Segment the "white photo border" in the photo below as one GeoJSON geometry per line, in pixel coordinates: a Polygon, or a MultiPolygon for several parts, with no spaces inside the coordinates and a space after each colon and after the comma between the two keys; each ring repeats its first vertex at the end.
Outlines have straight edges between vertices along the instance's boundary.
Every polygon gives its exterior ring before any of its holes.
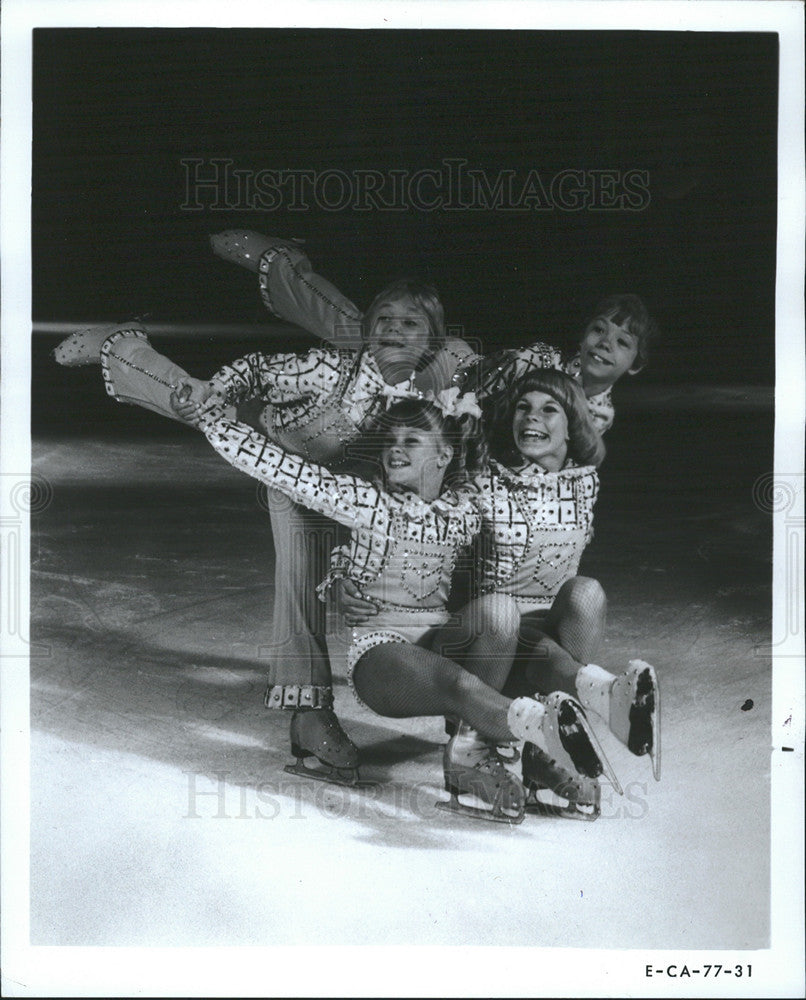
{"type": "MultiPolygon", "coordinates": [[[[804,319],[804,8],[800,2],[675,2],[462,2],[298,2],[281,7],[263,3],[107,2],[6,0],[2,8],[2,176],[0,211],[2,226],[2,461],[5,474],[30,469],[30,344],[20,333],[31,321],[30,227],[32,29],[39,27],[210,27],[491,28],[682,31],[766,31],[779,33],[780,49],[775,474],[800,479],[787,524],[799,524],[793,564],[784,516],[776,516],[774,528],[774,638],[772,732],[772,945],[767,951],[711,953],[708,961],[753,962],[754,978],[730,983],[730,996],[800,996],[803,982],[803,760],[804,725],[803,624],[791,635],[786,619],[788,587],[803,596],[804,319]]],[[[24,643],[21,636],[3,635],[2,670],[3,991],[8,996],[108,996],[129,994],[159,996],[373,996],[387,982],[390,996],[704,996],[708,987],[702,981],[643,979],[644,965],[691,961],[698,952],[586,951],[582,962],[574,949],[453,948],[406,948],[403,962],[400,948],[324,947],[153,949],[31,947],[28,938],[29,695],[24,643]],[[394,984],[385,974],[394,968],[394,984]]],[[[10,570],[19,574],[23,621],[27,619],[29,526],[25,524],[17,553],[4,552],[4,582],[10,570]]]]}

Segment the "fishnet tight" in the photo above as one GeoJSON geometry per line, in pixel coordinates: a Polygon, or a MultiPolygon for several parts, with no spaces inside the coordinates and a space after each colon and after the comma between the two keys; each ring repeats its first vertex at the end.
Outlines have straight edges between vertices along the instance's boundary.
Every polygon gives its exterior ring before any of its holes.
{"type": "Polygon", "coordinates": [[[524,614],[520,624],[520,638],[512,671],[504,689],[510,697],[561,690],[576,696],[575,677],[580,668],[595,659],[603,637],[606,621],[606,598],[600,584],[591,578],[575,577],[563,584],[547,616],[538,612],[524,614]]]}

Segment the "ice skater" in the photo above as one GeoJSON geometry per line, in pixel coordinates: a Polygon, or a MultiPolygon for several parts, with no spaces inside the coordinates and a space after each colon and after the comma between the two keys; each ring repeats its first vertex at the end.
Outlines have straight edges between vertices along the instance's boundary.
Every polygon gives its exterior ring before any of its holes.
{"type": "MultiPolygon", "coordinates": [[[[489,432],[492,457],[488,468],[474,479],[475,496],[481,515],[479,595],[465,610],[481,630],[490,629],[499,632],[500,654],[512,668],[503,690],[511,696],[560,690],[578,697],[583,707],[596,714],[635,755],[650,754],[656,779],[660,775],[660,701],[656,673],[650,665],[636,659],[618,676],[593,663],[604,629],[606,602],[602,587],[593,579],[576,576],[581,557],[592,535],[594,505],[600,488],[596,468],[604,458],[604,445],[593,424],[581,386],[564,373],[547,369],[531,371],[509,387],[509,403],[489,432]],[[501,599],[513,600],[517,610],[508,646],[502,641],[501,599]]],[[[523,754],[522,779],[535,806],[543,789],[548,788],[568,803],[561,811],[572,818],[595,819],[599,811],[600,791],[598,783],[532,744],[523,754]]],[[[361,601],[355,600],[353,587],[341,599],[351,621],[372,622],[376,613],[365,591],[361,601]]],[[[471,739],[462,727],[454,731],[451,741],[471,739]]]]}
{"type": "MultiPolygon", "coordinates": [[[[334,472],[284,451],[248,425],[234,422],[193,402],[173,397],[177,413],[200,428],[214,448],[234,466],[301,503],[352,528],[345,571],[376,603],[378,613],[370,625],[354,629],[348,656],[348,680],[358,697],[371,709],[387,717],[452,716],[462,719],[475,735],[468,741],[457,735],[447,747],[442,766],[452,808],[503,821],[520,822],[524,816],[525,794],[522,783],[500,761],[495,746],[513,740],[541,743],[548,754],[592,778],[609,768],[574,697],[557,691],[542,700],[524,696],[512,699],[500,694],[512,663],[506,654],[518,609],[508,597],[488,602],[484,621],[470,612],[452,620],[445,606],[457,552],[473,540],[481,524],[474,489],[461,486],[481,467],[473,399],[457,400],[449,393],[450,415],[431,402],[412,399],[394,404],[383,419],[380,446],[381,480],[377,483],[334,472]],[[459,799],[470,794],[490,807],[473,810],[459,799]],[[456,652],[456,660],[441,654],[443,647],[456,652]]],[[[304,768],[306,748],[294,742],[293,748],[304,768]]]]}
{"type": "MultiPolygon", "coordinates": [[[[144,329],[134,325],[90,328],[71,335],[55,349],[56,362],[70,366],[100,362],[107,393],[119,401],[137,404],[179,420],[169,398],[179,387],[196,402],[227,402],[234,417],[236,405],[250,399],[261,400],[260,427],[277,445],[312,460],[338,467],[353,444],[363,437],[392,397],[413,389],[417,374],[445,344],[443,308],[434,288],[418,282],[398,281],[375,297],[361,323],[361,339],[349,348],[317,347],[304,354],[250,355],[222,368],[209,382],[196,379],[152,348],[144,329]]],[[[273,628],[274,643],[269,664],[269,683],[265,700],[267,707],[292,711],[292,741],[312,754],[336,780],[353,781],[357,778],[358,751],[339,723],[333,708],[332,674],[327,651],[325,608],[316,596],[316,588],[326,571],[334,536],[321,516],[311,515],[305,507],[269,495],[269,506],[276,552],[273,628]]]]}

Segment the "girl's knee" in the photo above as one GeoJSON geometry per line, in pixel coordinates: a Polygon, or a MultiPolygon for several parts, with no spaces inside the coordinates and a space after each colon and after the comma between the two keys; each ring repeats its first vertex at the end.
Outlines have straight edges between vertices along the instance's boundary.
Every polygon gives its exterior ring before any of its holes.
{"type": "Polygon", "coordinates": [[[478,635],[490,634],[495,635],[517,635],[521,618],[520,610],[515,600],[507,595],[494,593],[487,595],[477,600],[472,607],[472,621],[474,632],[478,635]]]}
{"type": "Polygon", "coordinates": [[[435,683],[441,702],[448,711],[455,711],[463,703],[464,689],[463,681],[466,673],[461,667],[449,661],[443,663],[435,676],[435,683]]]}
{"type": "Polygon", "coordinates": [[[572,607],[589,614],[593,612],[602,612],[606,609],[607,601],[605,593],[600,583],[596,579],[582,576],[578,576],[566,581],[560,591],[572,607]]]}

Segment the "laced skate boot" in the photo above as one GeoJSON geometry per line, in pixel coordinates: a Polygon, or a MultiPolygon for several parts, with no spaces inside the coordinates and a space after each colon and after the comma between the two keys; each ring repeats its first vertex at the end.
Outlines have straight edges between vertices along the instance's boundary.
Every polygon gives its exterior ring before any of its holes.
{"type": "Polygon", "coordinates": [[[285,772],[342,785],[359,786],[357,748],[344,731],[331,708],[296,710],[292,716],[290,730],[291,749],[298,762],[285,766],[285,772]],[[315,757],[321,767],[309,767],[303,762],[310,757],[315,757]]]}
{"type": "Polygon", "coordinates": [[[461,723],[445,748],[443,760],[445,787],[451,797],[448,802],[438,802],[437,807],[442,810],[460,813],[475,818],[513,824],[520,824],[524,818],[525,794],[522,784],[516,776],[509,772],[499,758],[494,745],[481,739],[476,731],[461,723]],[[489,807],[468,804],[460,800],[460,796],[470,796],[489,807]]]}
{"type": "Polygon", "coordinates": [[[621,795],[622,789],[596,737],[588,723],[582,706],[566,692],[557,691],[546,697],[538,696],[534,699],[524,697],[515,699],[509,708],[508,721],[513,734],[529,743],[537,743],[560,768],[594,779],[604,773],[621,795]]]}
{"type": "Polygon", "coordinates": [[[630,660],[627,671],[617,676],[593,664],[585,666],[577,673],[576,686],[582,703],[602,717],[616,737],[636,756],[650,755],[655,780],[660,780],[660,689],[654,668],[643,660],[630,660]]]}
{"type": "Polygon", "coordinates": [[[131,323],[117,324],[85,328],[75,332],[61,342],[53,351],[53,358],[58,364],[69,367],[76,367],[101,363],[101,348],[104,342],[114,333],[126,330],[135,330],[144,335],[142,327],[136,321],[131,323]]]}
{"type": "Polygon", "coordinates": [[[284,249],[304,253],[301,240],[287,240],[266,236],[256,232],[247,230],[228,230],[210,236],[211,246],[215,254],[223,259],[239,265],[258,274],[260,259],[267,251],[273,249],[284,249]]]}
{"type": "Polygon", "coordinates": [[[532,743],[525,743],[523,753],[523,784],[527,794],[526,812],[546,816],[553,816],[586,821],[594,821],[599,817],[601,810],[601,790],[598,780],[562,768],[543,751],[532,743]]]}

